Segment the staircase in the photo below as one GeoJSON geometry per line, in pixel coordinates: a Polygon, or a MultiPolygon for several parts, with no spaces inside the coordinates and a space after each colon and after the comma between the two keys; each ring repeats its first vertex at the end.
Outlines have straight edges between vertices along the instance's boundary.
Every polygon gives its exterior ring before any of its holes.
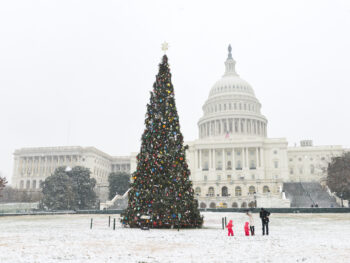
{"type": "Polygon", "coordinates": [[[124,209],[127,207],[128,201],[128,192],[129,192],[131,188],[129,188],[123,195],[123,196],[117,194],[112,200],[105,202],[107,203],[102,203],[100,204],[100,208],[101,210],[110,209],[124,209]]]}
{"type": "Polygon", "coordinates": [[[291,207],[308,207],[315,206],[316,204],[320,207],[339,207],[334,197],[330,196],[328,192],[321,187],[320,183],[312,182],[300,182],[296,183],[283,183],[283,191],[285,192],[286,196],[291,202],[291,207]]]}

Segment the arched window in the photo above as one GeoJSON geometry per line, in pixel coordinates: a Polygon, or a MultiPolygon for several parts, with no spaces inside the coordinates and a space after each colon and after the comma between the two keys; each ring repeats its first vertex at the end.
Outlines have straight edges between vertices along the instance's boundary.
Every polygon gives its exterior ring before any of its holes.
{"type": "Polygon", "coordinates": [[[237,208],[238,206],[239,205],[235,202],[233,202],[232,205],[233,208],[237,208]]]}
{"type": "Polygon", "coordinates": [[[223,188],[222,186],[222,196],[228,196],[228,189],[225,185],[223,188]]]}
{"type": "Polygon", "coordinates": [[[32,183],[32,189],[36,189],[36,180],[33,180],[32,183]]]}
{"type": "Polygon", "coordinates": [[[208,207],[212,208],[216,208],[216,204],[214,202],[210,203],[210,206],[208,207]]]}
{"type": "Polygon", "coordinates": [[[200,187],[196,187],[195,189],[195,193],[196,195],[200,195],[201,193],[201,188],[200,187]]]}
{"type": "Polygon", "coordinates": [[[208,192],[208,196],[212,196],[211,197],[215,195],[214,188],[213,187],[209,187],[208,192]]]}
{"type": "Polygon", "coordinates": [[[254,186],[250,186],[249,189],[249,194],[252,195],[256,192],[255,189],[255,187],[254,186]]]}
{"type": "Polygon", "coordinates": [[[242,191],[240,186],[237,186],[235,189],[235,196],[241,196],[242,195],[242,191]]]}
{"type": "Polygon", "coordinates": [[[251,208],[254,208],[255,207],[255,203],[256,202],[252,201],[247,205],[251,208]]]}
{"type": "Polygon", "coordinates": [[[270,192],[269,187],[265,185],[263,188],[263,193],[267,193],[270,192]]]}
{"type": "Polygon", "coordinates": [[[244,201],[241,205],[241,208],[246,208],[247,207],[247,203],[245,202],[244,201]]]}
{"type": "Polygon", "coordinates": [[[206,208],[206,204],[203,202],[200,203],[200,208],[205,209],[206,208]]]}

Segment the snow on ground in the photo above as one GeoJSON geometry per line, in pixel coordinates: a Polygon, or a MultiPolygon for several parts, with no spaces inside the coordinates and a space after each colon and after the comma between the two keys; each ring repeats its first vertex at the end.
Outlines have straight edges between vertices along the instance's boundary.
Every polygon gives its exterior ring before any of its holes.
{"type": "Polygon", "coordinates": [[[0,263],[35,262],[45,263],[58,262],[163,262],[309,262],[350,262],[350,214],[271,214],[270,236],[262,236],[260,222],[258,215],[254,214],[257,235],[253,237],[245,237],[243,227],[247,218],[244,214],[236,213],[214,213],[204,212],[205,223],[203,229],[181,230],[163,230],[155,229],[147,231],[136,229],[121,228],[117,215],[112,215],[111,218],[117,218],[117,226],[115,231],[108,227],[108,215],[61,215],[0,217],[0,263]],[[225,216],[234,221],[234,237],[227,237],[227,230],[221,230],[221,218],[225,216]],[[93,229],[90,230],[90,217],[94,219],[93,229]]]}

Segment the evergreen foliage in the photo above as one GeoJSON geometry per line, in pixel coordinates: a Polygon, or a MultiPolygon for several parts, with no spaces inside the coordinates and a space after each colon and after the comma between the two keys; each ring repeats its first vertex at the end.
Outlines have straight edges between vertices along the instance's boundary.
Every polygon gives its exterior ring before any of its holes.
{"type": "Polygon", "coordinates": [[[110,200],[114,198],[116,194],[122,195],[129,189],[130,185],[130,174],[129,174],[125,172],[114,172],[110,173],[108,178],[109,186],[109,198],[110,200]]]}
{"type": "Polygon", "coordinates": [[[96,195],[93,189],[96,184],[96,180],[90,177],[90,170],[84,167],[76,166],[71,171],[67,171],[66,167],[58,167],[51,176],[47,177],[41,186],[42,188],[43,197],[42,202],[45,207],[52,210],[59,210],[86,209],[91,208],[95,205],[96,199],[96,195]]]}
{"type": "Polygon", "coordinates": [[[1,177],[0,175],[0,193],[1,191],[5,186],[7,183],[7,181],[5,177],[1,177]]]}
{"type": "Polygon", "coordinates": [[[128,194],[129,199],[127,208],[122,215],[122,223],[131,227],[141,227],[145,226],[157,228],[165,227],[188,228],[202,227],[203,220],[198,209],[198,201],[194,199],[194,192],[192,187],[192,183],[189,178],[190,174],[186,160],[185,152],[188,147],[183,145],[183,137],[180,130],[179,119],[175,103],[173,86],[171,82],[171,76],[167,57],[165,54],[159,67],[159,71],[151,93],[145,120],[145,129],[142,137],[141,148],[137,158],[137,170],[132,176],[131,189],[128,194]]]}
{"type": "Polygon", "coordinates": [[[336,192],[338,196],[344,199],[350,200],[350,152],[346,152],[341,156],[332,158],[332,160],[329,164],[327,170],[327,184],[332,192],[336,192]]]}

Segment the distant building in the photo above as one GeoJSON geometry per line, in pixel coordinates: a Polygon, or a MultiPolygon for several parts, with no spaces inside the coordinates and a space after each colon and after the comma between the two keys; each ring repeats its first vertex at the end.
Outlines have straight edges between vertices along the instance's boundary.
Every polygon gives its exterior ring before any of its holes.
{"type": "MultiPolygon", "coordinates": [[[[261,104],[256,97],[252,87],[236,73],[235,65],[230,48],[225,65],[225,72],[222,78],[217,81],[209,92],[209,96],[203,107],[203,115],[198,122],[199,137],[196,141],[187,142],[189,146],[187,157],[191,173],[191,177],[196,195],[202,208],[227,207],[247,207],[256,205],[266,207],[290,207],[290,202],[282,192],[283,182],[316,182],[325,183],[325,175],[323,171],[332,157],[341,155],[345,150],[340,146],[314,146],[311,140],[302,140],[300,146],[289,147],[286,138],[267,138],[267,119],[261,112],[261,104]]],[[[136,170],[136,154],[123,157],[113,157],[93,147],[50,147],[46,148],[24,148],[15,151],[14,156],[15,160],[14,164],[13,181],[14,186],[21,189],[39,189],[39,184],[59,166],[72,166],[81,165],[90,169],[93,177],[97,180],[97,191],[101,201],[106,201],[108,190],[108,174],[113,171],[121,171],[132,172],[136,170]]]]}
{"type": "Polygon", "coordinates": [[[16,150],[14,154],[14,164],[12,184],[15,188],[30,190],[40,190],[40,183],[50,176],[57,167],[62,166],[67,166],[71,167],[78,166],[83,166],[90,169],[92,177],[96,179],[97,183],[96,191],[101,201],[106,201],[108,194],[108,175],[112,172],[118,172],[120,171],[130,173],[130,165],[132,157],[126,156],[113,157],[93,147],[87,147],[74,146],[70,147],[50,147],[24,148],[16,150]]]}

